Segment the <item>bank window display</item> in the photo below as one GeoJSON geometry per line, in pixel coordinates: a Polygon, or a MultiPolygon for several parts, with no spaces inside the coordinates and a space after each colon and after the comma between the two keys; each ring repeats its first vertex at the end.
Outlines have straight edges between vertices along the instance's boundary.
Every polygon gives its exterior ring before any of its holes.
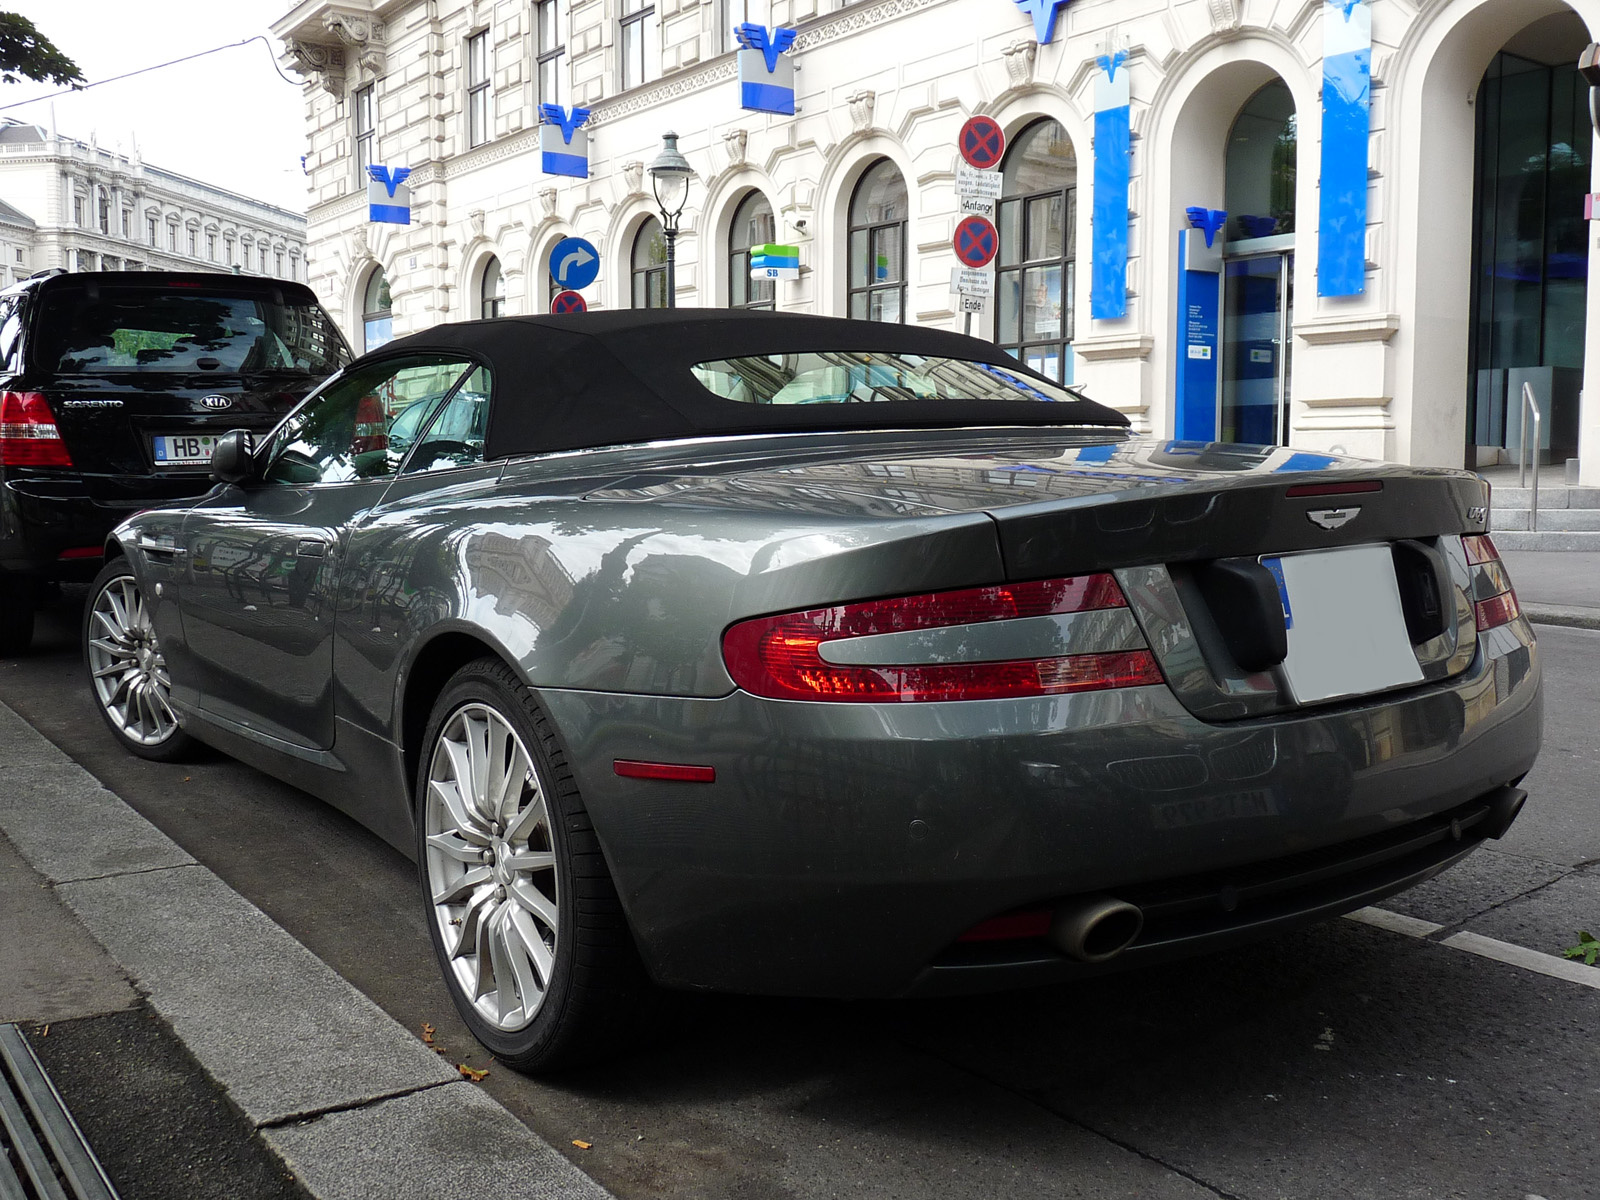
{"type": "Polygon", "coordinates": [[[363,352],[371,352],[393,339],[392,320],[392,304],[388,282],[382,268],[374,268],[368,279],[364,293],[362,319],[363,339],[363,352]]]}
{"type": "Polygon", "coordinates": [[[496,318],[505,314],[504,283],[501,265],[496,257],[490,257],[484,267],[480,278],[479,301],[479,315],[484,318],[496,318]]]}
{"type": "Polygon", "coordinates": [[[996,215],[999,243],[996,273],[996,341],[999,346],[1051,379],[1072,383],[1071,343],[1074,336],[1077,168],[1074,148],[1062,125],[1047,118],[1029,126],[1013,139],[1003,166],[1003,191],[996,215]]]}
{"type": "Polygon", "coordinates": [[[762,192],[752,191],[740,203],[733,216],[729,238],[729,306],[734,308],[771,309],[775,307],[775,282],[770,280],[752,280],[750,276],[750,247],[777,242],[774,212],[762,192]]]}
{"type": "Polygon", "coordinates": [[[907,294],[906,250],[908,195],[904,177],[889,159],[880,159],[863,174],[852,195],[849,212],[848,269],[849,313],[851,317],[904,323],[907,294]]]}
{"type": "Polygon", "coordinates": [[[664,308],[668,306],[667,295],[666,249],[664,233],[660,222],[652,216],[644,221],[634,238],[631,257],[631,308],[664,308]]]}

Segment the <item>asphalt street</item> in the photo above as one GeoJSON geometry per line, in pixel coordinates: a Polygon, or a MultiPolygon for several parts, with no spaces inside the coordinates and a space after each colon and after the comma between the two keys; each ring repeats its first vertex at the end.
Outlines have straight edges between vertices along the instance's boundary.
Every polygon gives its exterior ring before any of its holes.
{"type": "MultiPolygon", "coordinates": [[[[413,864],[320,802],[224,758],[173,767],[134,760],[113,743],[93,713],[78,663],[76,614],[69,602],[45,616],[34,654],[0,665],[0,700],[171,839],[173,861],[117,877],[57,886],[106,941],[118,942],[119,904],[177,902],[201,925],[232,888],[293,938],[286,960],[303,948],[406,1030],[414,1046],[385,1041],[381,1053],[409,1063],[430,1024],[443,1074],[407,1094],[397,1080],[353,1089],[391,1107],[435,1095],[490,1097],[616,1197],[1116,1197],[1583,1197],[1600,1195],[1600,990],[1556,954],[1600,921],[1600,631],[1540,626],[1548,701],[1544,753],[1526,785],[1533,799],[1509,836],[1430,884],[1387,902],[1388,926],[1345,920],[1184,965],[1020,994],[921,1003],[839,1004],[704,997],[668,997],[647,1042],[608,1067],[558,1081],[528,1081],[488,1061],[455,1018],[430,954],[413,864]],[[443,1083],[458,1063],[490,1071],[480,1084],[443,1083]]],[[[297,1194],[272,1154],[291,1135],[303,1157],[340,1126],[271,1107],[252,1068],[221,1079],[193,1062],[153,1005],[114,968],[135,959],[155,978],[183,970],[181,953],[164,967],[160,947],[117,943],[111,957],[54,912],[35,924],[7,899],[0,920],[8,945],[28,940],[77,972],[70,1010],[85,1013],[39,1036],[43,998],[32,998],[31,1037],[90,1135],[141,1195],[212,1194],[161,1180],[187,1152],[162,1132],[209,1111],[218,1179],[230,1172],[297,1194]]],[[[341,1072],[337,1053],[364,1028],[358,1005],[327,1018],[346,1033],[318,1042],[323,1000],[309,995],[280,1015],[281,1033],[256,1042],[285,1058],[284,1073],[341,1072]]],[[[427,1151],[482,1156],[481,1195],[521,1162],[504,1125],[494,1135],[427,1151]]],[[[43,887],[0,848],[0,879],[18,895],[43,887]]],[[[236,996],[191,1001],[225,1024],[236,996]]],[[[359,1117],[370,1100],[332,1100],[326,1111],[359,1117]]],[[[583,1176],[556,1173],[554,1195],[576,1194],[583,1176]]],[[[196,931],[196,946],[249,933],[196,931]]],[[[245,1010],[254,1024],[273,1021],[265,1003],[245,1010]]],[[[241,1182],[232,1195],[279,1195],[241,1182]]]]}

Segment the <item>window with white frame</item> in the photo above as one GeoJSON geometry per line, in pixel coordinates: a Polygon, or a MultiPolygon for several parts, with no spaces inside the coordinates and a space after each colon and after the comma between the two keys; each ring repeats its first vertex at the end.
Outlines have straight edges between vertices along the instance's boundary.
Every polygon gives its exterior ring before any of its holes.
{"type": "Polygon", "coordinates": [[[121,213],[121,236],[127,238],[131,236],[132,222],[132,211],[128,209],[123,209],[121,213]]]}
{"type": "Polygon", "coordinates": [[[622,0],[620,24],[620,86],[625,90],[653,80],[659,72],[660,58],[659,29],[653,0],[622,0]]]}
{"type": "Polygon", "coordinates": [[[355,162],[358,186],[364,186],[368,176],[368,169],[376,160],[375,129],[375,84],[355,90],[353,101],[355,139],[355,162]]]}
{"type": "Polygon", "coordinates": [[[85,223],[85,198],[82,196],[74,196],[73,200],[74,208],[74,224],[79,227],[83,227],[85,223]]]}
{"type": "Polygon", "coordinates": [[[480,280],[479,303],[479,315],[484,318],[495,318],[504,315],[505,305],[505,291],[502,270],[498,258],[492,256],[484,266],[480,280]]]}
{"type": "Polygon", "coordinates": [[[216,261],[217,257],[217,236],[211,232],[206,235],[206,256],[209,261],[216,261]]]}
{"type": "Polygon", "coordinates": [[[776,222],[771,205],[760,191],[750,191],[735,211],[729,232],[729,306],[737,308],[771,309],[775,307],[775,284],[769,280],[753,280],[750,275],[751,247],[776,242],[776,222]]]}
{"type": "Polygon", "coordinates": [[[904,177],[890,160],[882,158],[861,177],[852,196],[849,213],[848,268],[849,313],[851,317],[904,323],[907,293],[907,268],[906,255],[908,195],[904,177]]]}
{"type": "Polygon", "coordinates": [[[154,215],[147,217],[147,238],[149,246],[154,247],[158,246],[158,228],[159,224],[158,220],[154,215]]]}
{"type": "Polygon", "coordinates": [[[718,12],[720,24],[719,36],[725,50],[740,48],[735,33],[741,24],[755,24],[767,28],[771,26],[771,0],[718,0],[718,12]]]}
{"type": "Polygon", "coordinates": [[[536,39],[537,103],[564,104],[562,78],[564,69],[566,8],[565,0],[539,0],[535,3],[536,39]]]}
{"type": "Polygon", "coordinates": [[[178,249],[178,227],[176,223],[170,223],[167,228],[167,237],[168,251],[176,253],[178,249]]]}
{"type": "Polygon", "coordinates": [[[189,257],[198,257],[198,231],[194,229],[187,230],[187,246],[189,257]]]}
{"type": "Polygon", "coordinates": [[[103,197],[99,200],[98,209],[98,230],[103,234],[109,235],[111,231],[110,224],[110,214],[111,206],[109,200],[103,197]]]}
{"type": "Polygon", "coordinates": [[[490,52],[488,31],[467,38],[467,90],[468,146],[473,147],[483,144],[489,139],[492,116],[490,109],[490,52]]]}

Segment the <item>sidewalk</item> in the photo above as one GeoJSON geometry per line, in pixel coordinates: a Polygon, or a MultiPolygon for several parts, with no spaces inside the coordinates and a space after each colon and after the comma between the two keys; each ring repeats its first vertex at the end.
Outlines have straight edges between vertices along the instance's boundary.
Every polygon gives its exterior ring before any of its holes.
{"type": "Polygon", "coordinates": [[[1502,551],[1502,559],[1508,569],[1522,609],[1533,622],[1600,630],[1600,552],[1576,551],[1509,551],[1502,551]]]}
{"type": "Polygon", "coordinates": [[[0,801],[0,1022],[17,1023],[51,1075],[68,1075],[57,1086],[125,1196],[312,1196],[324,1200],[426,1200],[483,1194],[530,1200],[607,1200],[608,1194],[504,1109],[19,718],[0,703],[4,780],[0,801]],[[200,1179],[185,1181],[184,1145],[202,1147],[200,1179]],[[112,1160],[121,1156],[134,1178],[125,1184],[112,1160]]]}

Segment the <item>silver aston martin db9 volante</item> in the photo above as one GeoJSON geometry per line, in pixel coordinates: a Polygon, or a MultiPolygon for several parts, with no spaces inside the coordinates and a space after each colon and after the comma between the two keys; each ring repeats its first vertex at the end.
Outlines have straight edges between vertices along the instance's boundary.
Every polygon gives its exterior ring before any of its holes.
{"type": "Polygon", "coordinates": [[[135,755],[172,760],[201,740],[325,798],[416,857],[433,943],[456,1006],[492,1053],[520,1069],[546,1069],[607,1045],[651,985],[813,996],[906,996],[1032,984],[1173,958],[1356,909],[1430,877],[1510,827],[1540,740],[1540,671],[1534,639],[1485,527],[1487,488],[1476,476],[1277,448],[1137,439],[1122,416],[1034,373],[991,344],[932,329],[762,313],[661,311],[508,318],[439,327],[389,344],[334,376],[267,436],[220,438],[207,496],[135,516],[115,530],[85,615],[87,672],[109,729],[135,755]]]}

